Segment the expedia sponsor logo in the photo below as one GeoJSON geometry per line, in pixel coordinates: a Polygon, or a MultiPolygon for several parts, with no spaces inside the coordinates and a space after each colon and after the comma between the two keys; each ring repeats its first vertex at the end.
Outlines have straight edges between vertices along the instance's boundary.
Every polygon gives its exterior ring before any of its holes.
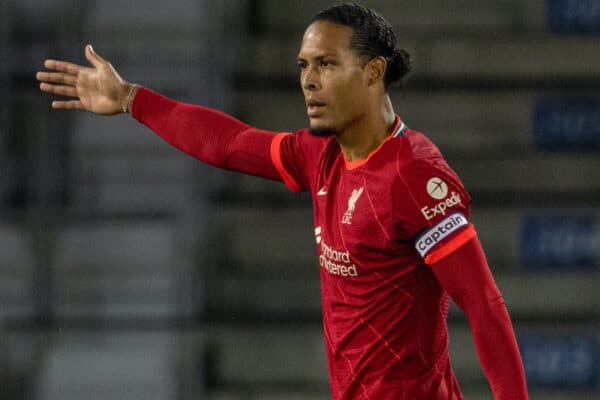
{"type": "Polygon", "coordinates": [[[448,197],[444,200],[432,207],[425,206],[421,210],[422,213],[427,220],[431,220],[433,218],[437,215],[446,215],[446,211],[451,208],[459,204],[463,204],[460,195],[456,192],[452,190],[450,197],[448,197]]]}
{"type": "Polygon", "coordinates": [[[440,221],[439,223],[432,227],[417,240],[415,246],[420,255],[423,257],[437,244],[462,227],[468,225],[468,222],[465,216],[461,213],[455,213],[440,221]]]}
{"type": "Polygon", "coordinates": [[[426,185],[427,191],[430,196],[435,199],[440,200],[446,197],[448,193],[448,189],[447,185],[441,178],[437,177],[432,177],[434,178],[429,179],[426,185]]]}
{"type": "Polygon", "coordinates": [[[346,277],[351,276],[353,277],[358,276],[357,268],[355,264],[351,262],[350,256],[348,251],[341,252],[343,251],[336,250],[329,246],[321,239],[320,242],[320,251],[319,262],[320,266],[332,274],[346,277]]]}

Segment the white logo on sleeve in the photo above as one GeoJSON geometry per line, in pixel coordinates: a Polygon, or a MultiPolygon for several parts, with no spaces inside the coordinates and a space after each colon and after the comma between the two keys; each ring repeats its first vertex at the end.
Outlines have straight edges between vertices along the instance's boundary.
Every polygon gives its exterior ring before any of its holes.
{"type": "Polygon", "coordinates": [[[315,229],[315,235],[316,243],[319,244],[320,244],[322,239],[321,240],[321,236],[322,230],[320,226],[316,228],[315,229]]]}
{"type": "Polygon", "coordinates": [[[360,187],[359,189],[354,189],[352,192],[350,197],[348,201],[348,207],[342,219],[342,223],[345,224],[351,224],[351,221],[352,215],[356,207],[356,204],[358,200],[362,194],[364,190],[364,187],[360,187]]]}
{"type": "Polygon", "coordinates": [[[440,200],[446,197],[448,193],[448,187],[446,183],[442,179],[437,177],[433,177],[427,182],[426,186],[428,194],[433,198],[437,200],[440,200]]]}
{"type": "Polygon", "coordinates": [[[434,226],[429,228],[426,232],[419,237],[415,243],[416,249],[423,258],[434,246],[435,246],[450,235],[458,230],[462,227],[468,225],[468,222],[465,216],[461,213],[455,213],[450,215],[434,226]]]}
{"type": "Polygon", "coordinates": [[[317,196],[325,196],[327,193],[326,187],[325,186],[323,187],[317,192],[317,196]]]}
{"type": "Polygon", "coordinates": [[[426,219],[429,220],[433,219],[437,215],[445,216],[447,210],[451,210],[455,206],[462,203],[461,195],[453,190],[450,194],[447,183],[438,177],[433,177],[427,181],[426,188],[430,197],[437,200],[441,200],[440,202],[432,206],[426,206],[421,208],[421,212],[426,219]]]}

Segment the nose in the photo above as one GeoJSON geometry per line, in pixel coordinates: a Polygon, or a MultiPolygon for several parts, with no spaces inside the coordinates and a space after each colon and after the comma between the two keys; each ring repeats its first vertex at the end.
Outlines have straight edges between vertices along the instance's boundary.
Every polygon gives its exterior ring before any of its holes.
{"type": "Polygon", "coordinates": [[[311,91],[318,90],[320,86],[320,81],[319,83],[318,75],[314,69],[309,66],[302,72],[301,77],[301,85],[304,90],[311,91]]]}

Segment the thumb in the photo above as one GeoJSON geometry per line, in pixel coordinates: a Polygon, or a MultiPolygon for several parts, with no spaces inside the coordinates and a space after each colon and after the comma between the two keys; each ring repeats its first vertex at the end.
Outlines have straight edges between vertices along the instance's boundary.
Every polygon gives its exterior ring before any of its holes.
{"type": "Polygon", "coordinates": [[[104,59],[96,53],[92,47],[92,45],[88,44],[85,48],[85,55],[88,61],[95,67],[99,67],[101,64],[106,63],[106,60],[104,59]]]}

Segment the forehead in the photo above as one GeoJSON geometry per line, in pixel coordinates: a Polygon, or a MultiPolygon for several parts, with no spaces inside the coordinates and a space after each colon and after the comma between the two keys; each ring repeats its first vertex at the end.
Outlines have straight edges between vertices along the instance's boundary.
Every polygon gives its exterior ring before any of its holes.
{"type": "Polygon", "coordinates": [[[338,54],[348,52],[352,50],[350,45],[353,32],[352,28],[347,26],[325,21],[316,21],[307,28],[304,34],[298,56],[304,58],[317,57],[324,54],[338,54]]]}

